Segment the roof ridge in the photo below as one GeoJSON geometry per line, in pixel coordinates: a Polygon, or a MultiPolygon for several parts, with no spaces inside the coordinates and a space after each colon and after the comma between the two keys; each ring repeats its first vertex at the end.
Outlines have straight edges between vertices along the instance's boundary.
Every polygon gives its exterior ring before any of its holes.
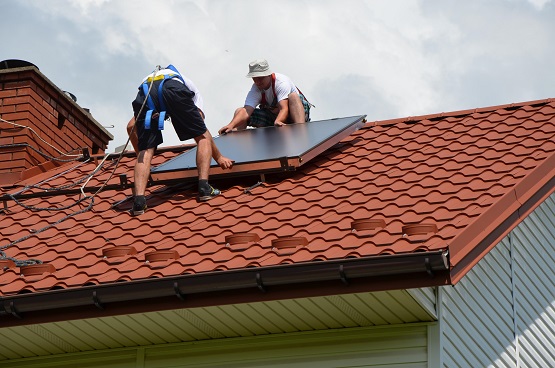
{"type": "Polygon", "coordinates": [[[525,106],[539,106],[548,104],[555,101],[555,98],[546,98],[546,99],[527,101],[507,104],[461,110],[422,115],[412,116],[401,118],[371,121],[367,122],[364,127],[394,125],[400,123],[410,123],[425,120],[436,120],[451,117],[459,117],[473,114],[478,112],[479,113],[490,112],[502,109],[516,109],[525,106]]]}

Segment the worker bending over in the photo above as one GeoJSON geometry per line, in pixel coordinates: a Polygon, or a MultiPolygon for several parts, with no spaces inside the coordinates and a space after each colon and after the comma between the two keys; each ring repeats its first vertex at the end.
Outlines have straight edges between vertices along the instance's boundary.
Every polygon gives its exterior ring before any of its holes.
{"type": "Polygon", "coordinates": [[[212,187],[208,182],[210,164],[212,157],[222,169],[230,169],[233,163],[229,158],[223,156],[218,149],[205,125],[202,110],[202,97],[190,79],[183,76],[171,64],[167,68],[153,72],[144,79],[132,104],[134,112],[134,117],[128,124],[130,139],[138,153],[134,171],[134,201],[132,213],[139,216],[147,209],[145,192],[150,172],[151,163],[156,147],[163,142],[162,131],[166,119],[170,117],[179,139],[183,141],[193,138],[197,144],[196,162],[199,176],[198,189],[198,201],[206,201],[220,194],[219,190],[212,187]]]}

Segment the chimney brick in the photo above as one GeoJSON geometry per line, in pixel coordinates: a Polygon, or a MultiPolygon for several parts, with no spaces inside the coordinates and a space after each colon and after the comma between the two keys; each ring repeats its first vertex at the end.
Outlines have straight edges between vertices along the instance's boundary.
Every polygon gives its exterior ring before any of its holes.
{"type": "Polygon", "coordinates": [[[40,138],[65,153],[72,151],[76,154],[80,154],[83,148],[88,148],[92,154],[102,154],[113,137],[96,120],[49,80],[37,69],[37,68],[27,67],[0,70],[0,117],[5,120],[31,128],[38,134],[36,135],[28,129],[0,121],[0,186],[7,186],[41,172],[48,168],[65,164],[45,157],[22,144],[29,145],[51,157],[60,157],[59,152],[45,143],[40,138]],[[18,143],[21,146],[10,146],[18,143]]]}

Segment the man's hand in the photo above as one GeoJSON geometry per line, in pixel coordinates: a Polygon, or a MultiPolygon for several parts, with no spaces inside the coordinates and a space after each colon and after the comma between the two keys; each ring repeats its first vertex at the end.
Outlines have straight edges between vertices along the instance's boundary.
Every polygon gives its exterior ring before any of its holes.
{"type": "Polygon", "coordinates": [[[286,124],[281,121],[275,121],[274,124],[274,126],[278,126],[278,127],[286,125],[286,124]]]}
{"type": "Polygon", "coordinates": [[[219,130],[218,129],[218,134],[220,135],[224,135],[233,130],[232,129],[229,125],[227,125],[223,127],[219,130]]]}
{"type": "Polygon", "coordinates": [[[217,159],[217,160],[218,165],[223,169],[230,169],[233,165],[234,161],[222,155],[217,159]]]}

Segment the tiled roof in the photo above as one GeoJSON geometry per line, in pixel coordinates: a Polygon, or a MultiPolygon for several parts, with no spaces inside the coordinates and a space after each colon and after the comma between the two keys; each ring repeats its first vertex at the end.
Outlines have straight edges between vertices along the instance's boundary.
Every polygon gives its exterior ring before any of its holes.
{"type": "MultiPolygon", "coordinates": [[[[197,204],[195,189],[185,184],[150,186],[147,191],[148,211],[139,217],[129,216],[130,200],[118,203],[131,196],[131,188],[119,188],[121,173],[133,178],[134,157],[125,154],[105,189],[96,196],[93,208],[41,231],[70,213],[86,209],[87,201],[62,211],[31,210],[18,205],[12,200],[5,201],[6,209],[0,214],[1,244],[7,256],[20,260],[37,259],[44,262],[38,276],[28,267],[20,268],[4,261],[5,269],[0,272],[0,296],[189,274],[199,274],[248,268],[449,250],[452,283],[456,281],[530,211],[553,191],[555,172],[555,100],[540,101],[368,123],[364,127],[292,173],[266,175],[266,183],[245,194],[244,189],[256,183],[259,177],[234,178],[214,182],[224,193],[207,203],[197,204]]],[[[51,179],[40,186],[64,186],[77,182],[93,171],[100,159],[89,162],[68,164],[19,183],[23,186],[51,179]]],[[[23,204],[35,208],[69,206],[77,201],[79,184],[56,195],[25,199],[23,204]]],[[[107,160],[88,184],[87,188],[99,188],[112,173],[118,159],[114,156],[107,160]]],[[[154,157],[153,166],[178,155],[180,149],[163,150],[154,157]]],[[[20,188],[4,192],[16,193],[20,188]]]]}

